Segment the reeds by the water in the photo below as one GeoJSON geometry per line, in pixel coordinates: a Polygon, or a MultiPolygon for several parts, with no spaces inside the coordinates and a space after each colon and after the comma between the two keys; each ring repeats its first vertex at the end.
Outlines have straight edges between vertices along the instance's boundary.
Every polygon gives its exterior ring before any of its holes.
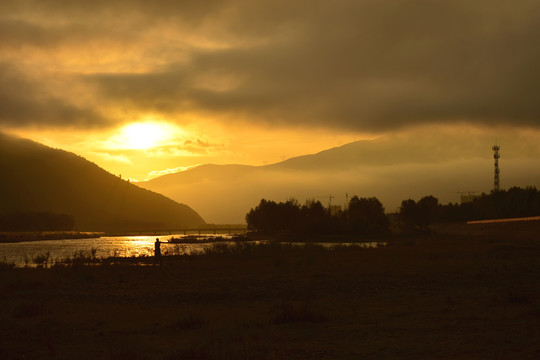
{"type": "Polygon", "coordinates": [[[0,270],[7,270],[15,268],[16,264],[15,263],[11,261],[7,261],[7,260],[4,256],[0,262],[0,270]]]}

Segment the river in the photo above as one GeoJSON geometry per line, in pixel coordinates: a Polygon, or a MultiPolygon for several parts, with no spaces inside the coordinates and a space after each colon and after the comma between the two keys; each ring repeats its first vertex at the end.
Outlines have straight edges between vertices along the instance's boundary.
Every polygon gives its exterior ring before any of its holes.
{"type": "MultiPolygon", "coordinates": [[[[72,257],[82,251],[86,256],[95,251],[95,257],[102,258],[113,256],[127,257],[140,256],[154,256],[154,243],[157,237],[163,243],[161,247],[164,256],[169,252],[177,254],[193,254],[201,252],[210,243],[190,243],[172,244],[167,242],[171,237],[178,238],[184,238],[183,233],[174,235],[152,236],[121,236],[79,239],[47,240],[10,243],[0,243],[0,261],[7,263],[15,263],[16,267],[29,266],[34,266],[33,259],[39,255],[49,253],[49,263],[60,261],[64,258],[72,257]]],[[[323,246],[350,245],[352,243],[316,243],[323,246]]],[[[356,245],[367,247],[374,247],[382,245],[378,243],[360,243],[356,245]]],[[[227,235],[220,235],[226,240],[231,237],[227,235]]]]}

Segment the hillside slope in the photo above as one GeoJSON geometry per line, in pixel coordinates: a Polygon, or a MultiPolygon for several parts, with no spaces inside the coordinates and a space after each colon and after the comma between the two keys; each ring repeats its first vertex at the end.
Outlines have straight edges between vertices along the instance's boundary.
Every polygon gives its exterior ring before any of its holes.
{"type": "Polygon", "coordinates": [[[27,140],[13,137],[0,133],[0,167],[2,175],[0,179],[0,213],[39,211],[68,214],[74,217],[76,230],[102,231],[147,230],[169,229],[187,227],[195,227],[205,223],[201,216],[186,205],[178,203],[164,196],[139,187],[107,172],[96,165],[75,154],[52,148],[27,140]]]}

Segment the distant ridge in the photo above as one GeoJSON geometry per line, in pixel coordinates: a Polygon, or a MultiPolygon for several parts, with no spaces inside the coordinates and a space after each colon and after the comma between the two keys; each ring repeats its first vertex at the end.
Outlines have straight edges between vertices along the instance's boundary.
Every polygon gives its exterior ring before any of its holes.
{"type": "MultiPolygon", "coordinates": [[[[203,165],[143,182],[138,185],[163,194],[173,199],[180,199],[194,206],[206,220],[212,223],[238,223],[243,221],[247,212],[258,204],[261,199],[284,201],[292,197],[302,202],[311,199],[320,200],[326,207],[332,195],[332,204],[344,206],[349,196],[377,197],[389,212],[397,211],[402,200],[420,198],[427,195],[434,195],[443,203],[460,201],[458,191],[473,189],[479,193],[491,191],[492,178],[491,139],[471,137],[465,142],[466,136],[453,136],[435,137],[430,133],[418,133],[412,138],[405,136],[386,136],[370,140],[361,140],[315,153],[291,158],[281,162],[264,166],[232,165],[203,165]]],[[[505,186],[517,186],[538,185],[540,171],[538,156],[528,158],[507,160],[505,170],[513,166],[512,172],[522,174],[518,181],[506,178],[505,186]]]]}
{"type": "Polygon", "coordinates": [[[43,211],[66,214],[74,217],[76,230],[85,231],[120,231],[165,230],[199,226],[206,223],[202,217],[186,205],[178,203],[160,194],[144,189],[107,172],[95,164],[73,153],[48,147],[38,143],[0,133],[0,214],[31,211],[43,211]]]}

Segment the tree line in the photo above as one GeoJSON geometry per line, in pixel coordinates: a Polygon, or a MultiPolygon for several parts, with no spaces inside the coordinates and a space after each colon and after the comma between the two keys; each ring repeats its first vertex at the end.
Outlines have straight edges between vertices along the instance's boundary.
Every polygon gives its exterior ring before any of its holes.
{"type": "MultiPolygon", "coordinates": [[[[252,231],[263,232],[271,234],[281,233],[296,234],[372,234],[388,232],[391,221],[382,204],[376,197],[365,198],[354,196],[343,210],[332,213],[322,205],[319,201],[309,200],[301,206],[298,201],[293,199],[277,203],[263,198],[258,205],[247,213],[246,218],[248,229],[252,231]]],[[[391,216],[403,231],[424,231],[429,230],[429,225],[435,222],[458,222],[474,220],[534,216],[540,215],[540,192],[534,187],[519,188],[514,187],[507,190],[502,190],[480,195],[469,202],[459,204],[455,203],[440,204],[438,199],[431,195],[426,196],[417,201],[411,199],[403,200],[396,216],[391,216]]]]}
{"type": "Polygon", "coordinates": [[[386,232],[390,223],[381,202],[374,197],[368,198],[361,198],[354,196],[349,202],[348,206],[345,210],[332,213],[322,205],[320,201],[309,200],[301,206],[295,199],[277,203],[273,201],[262,199],[257,207],[250,210],[246,216],[247,225],[249,230],[273,234],[277,233],[308,234],[319,234],[352,233],[362,234],[386,232]]]}
{"type": "Polygon", "coordinates": [[[540,216],[540,192],[534,187],[529,187],[523,188],[517,187],[513,187],[507,190],[494,191],[489,194],[484,193],[468,202],[459,204],[455,203],[449,203],[444,205],[439,203],[438,199],[432,196],[426,196],[422,198],[417,202],[411,199],[402,201],[399,211],[399,217],[403,226],[409,229],[426,230],[432,222],[461,222],[465,221],[540,216]]]}

